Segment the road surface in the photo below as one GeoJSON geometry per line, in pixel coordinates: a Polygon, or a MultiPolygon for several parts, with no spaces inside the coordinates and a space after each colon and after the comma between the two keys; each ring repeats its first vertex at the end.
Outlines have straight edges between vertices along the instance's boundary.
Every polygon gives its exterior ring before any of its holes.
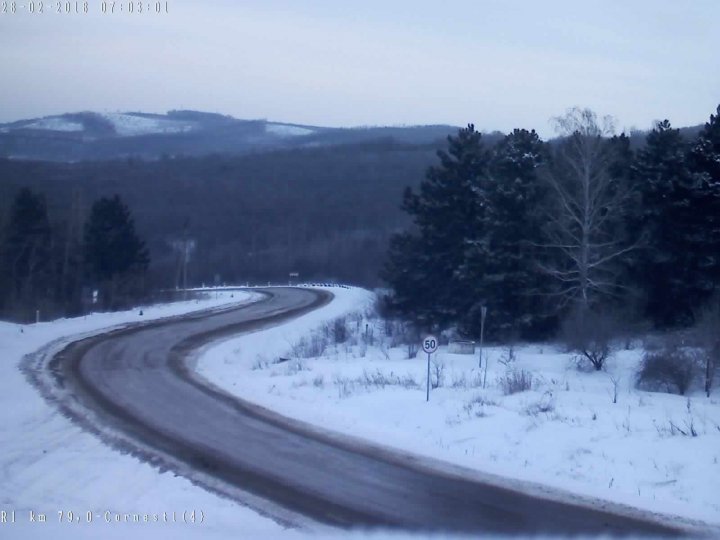
{"type": "Polygon", "coordinates": [[[552,501],[423,468],[391,452],[378,452],[376,447],[349,444],[341,438],[304,430],[294,423],[260,413],[252,405],[201,384],[190,373],[185,359],[200,347],[219,338],[288,320],[328,302],[330,294],[306,289],[278,288],[264,291],[267,297],[259,302],[225,312],[192,316],[113,332],[71,344],[50,362],[59,384],[71,389],[72,399],[99,413],[102,420],[144,449],[146,459],[163,466],[162,456],[171,455],[189,470],[199,471],[222,484],[232,485],[290,511],[329,525],[344,527],[387,527],[407,530],[542,534],[646,534],[677,537],[681,532],[650,521],[552,501]]]}

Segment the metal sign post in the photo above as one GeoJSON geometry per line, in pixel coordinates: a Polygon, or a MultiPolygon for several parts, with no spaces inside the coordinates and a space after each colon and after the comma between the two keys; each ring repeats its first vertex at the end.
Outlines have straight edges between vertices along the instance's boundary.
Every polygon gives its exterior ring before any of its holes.
{"type": "Polygon", "coordinates": [[[482,369],[482,356],[483,350],[484,332],[484,328],[485,320],[487,313],[487,306],[481,306],[481,330],[480,335],[479,358],[479,362],[478,367],[482,369]]]}
{"type": "Polygon", "coordinates": [[[427,380],[426,401],[429,401],[430,391],[430,364],[431,354],[437,350],[438,346],[438,341],[436,337],[432,335],[428,335],[423,339],[422,344],[422,348],[425,353],[427,353],[427,380]]]}
{"type": "MultiPolygon", "coordinates": [[[[480,347],[480,366],[482,366],[482,357],[484,341],[484,330],[485,320],[487,313],[487,307],[482,305],[481,310],[481,324],[480,347]]],[[[488,367],[488,360],[486,357],[485,362],[483,380],[483,390],[486,386],[486,383],[488,367]]]]}

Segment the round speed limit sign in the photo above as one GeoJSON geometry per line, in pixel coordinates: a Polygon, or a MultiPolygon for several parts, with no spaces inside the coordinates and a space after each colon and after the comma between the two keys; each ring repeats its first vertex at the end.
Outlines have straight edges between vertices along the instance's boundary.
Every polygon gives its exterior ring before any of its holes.
{"type": "Polygon", "coordinates": [[[434,353],[438,348],[438,339],[432,335],[428,335],[423,339],[422,344],[422,348],[425,353],[430,354],[434,353]]]}

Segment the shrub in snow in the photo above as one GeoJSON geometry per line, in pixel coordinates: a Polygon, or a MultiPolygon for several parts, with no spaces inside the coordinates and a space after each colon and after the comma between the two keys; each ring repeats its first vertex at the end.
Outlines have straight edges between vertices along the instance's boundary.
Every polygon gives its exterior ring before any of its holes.
{"type": "Polygon", "coordinates": [[[432,365],[432,373],[431,384],[432,388],[438,388],[444,386],[445,374],[445,364],[436,360],[433,360],[432,365]]]}
{"type": "Polygon", "coordinates": [[[363,371],[363,386],[367,387],[374,386],[382,388],[386,388],[384,387],[392,384],[392,379],[387,377],[383,372],[377,369],[373,372],[369,372],[366,370],[363,371]]]}
{"type": "Polygon", "coordinates": [[[594,370],[600,371],[607,360],[612,354],[612,342],[619,334],[617,318],[609,312],[592,310],[585,308],[579,308],[572,311],[562,324],[560,339],[566,346],[568,350],[578,354],[579,366],[589,363],[594,370]]]}
{"type": "Polygon", "coordinates": [[[694,424],[694,418],[690,417],[689,419],[684,421],[682,426],[680,426],[671,420],[668,420],[667,426],[655,424],[656,429],[659,435],[664,436],[677,436],[681,435],[687,437],[698,437],[698,432],[694,424]]]}
{"type": "Polygon", "coordinates": [[[610,394],[612,398],[612,403],[617,405],[618,400],[618,396],[620,379],[616,376],[611,374],[609,376],[612,386],[612,390],[610,394]]]}
{"type": "Polygon", "coordinates": [[[453,373],[452,377],[451,388],[468,388],[468,381],[465,372],[460,372],[460,374],[453,373]]]}
{"type": "Polygon", "coordinates": [[[346,398],[353,394],[354,384],[352,380],[346,377],[336,376],[334,378],[333,383],[337,389],[339,398],[346,398]]]}
{"type": "Polygon", "coordinates": [[[384,337],[388,338],[390,348],[405,346],[407,347],[408,358],[415,358],[418,352],[421,336],[420,332],[412,323],[405,321],[384,319],[382,324],[384,337]]]}
{"type": "Polygon", "coordinates": [[[257,355],[256,358],[251,367],[252,370],[260,370],[265,369],[269,366],[269,362],[261,355],[257,355]]]}
{"type": "Polygon", "coordinates": [[[472,376],[469,379],[465,371],[458,373],[453,372],[451,386],[453,388],[460,388],[464,389],[471,388],[478,388],[483,386],[483,376],[481,372],[473,372],[472,376]]]}
{"type": "Polygon", "coordinates": [[[336,375],[333,380],[333,383],[337,389],[339,398],[346,398],[350,396],[359,388],[369,391],[372,389],[383,389],[387,386],[398,386],[407,389],[415,389],[419,388],[417,381],[409,374],[402,376],[398,376],[393,373],[387,375],[377,368],[373,371],[364,370],[362,376],[352,378],[336,375]]]}
{"type": "Polygon", "coordinates": [[[333,322],[332,330],[332,334],[333,340],[335,344],[339,344],[343,343],[347,341],[349,332],[348,333],[347,322],[344,317],[340,317],[333,322]]]}
{"type": "Polygon", "coordinates": [[[316,334],[309,337],[305,337],[291,347],[291,356],[298,358],[314,358],[322,356],[326,349],[329,343],[326,337],[320,334],[316,334]]]}
{"type": "Polygon", "coordinates": [[[286,363],[284,373],[288,376],[292,376],[297,374],[308,369],[299,361],[294,360],[286,363]]]}
{"type": "Polygon", "coordinates": [[[643,358],[638,375],[637,384],[638,388],[653,391],[676,392],[683,396],[690,387],[697,374],[697,355],[673,339],[658,351],[646,353],[643,358]]]}
{"type": "Polygon", "coordinates": [[[498,360],[499,363],[505,365],[503,366],[509,367],[513,365],[516,360],[516,356],[514,343],[511,343],[504,348],[502,356],[498,360]]]}
{"type": "Polygon", "coordinates": [[[508,370],[503,377],[498,378],[498,383],[505,395],[513,394],[530,390],[532,387],[533,381],[533,377],[530,372],[523,370],[508,370]]]}
{"type": "Polygon", "coordinates": [[[465,404],[463,405],[463,409],[469,417],[474,416],[480,418],[487,416],[485,409],[488,406],[497,406],[498,404],[496,401],[489,399],[482,395],[477,395],[465,404]]]}
{"type": "Polygon", "coordinates": [[[541,399],[536,402],[529,404],[525,409],[525,414],[532,416],[536,416],[541,413],[547,413],[555,411],[555,401],[551,392],[545,392],[541,399]]]}

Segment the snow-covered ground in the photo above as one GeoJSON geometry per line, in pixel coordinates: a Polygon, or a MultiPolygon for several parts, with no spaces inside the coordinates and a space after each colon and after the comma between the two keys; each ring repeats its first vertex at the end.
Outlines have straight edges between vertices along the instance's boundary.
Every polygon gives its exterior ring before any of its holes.
{"type": "MultiPolygon", "coordinates": [[[[330,289],[337,296],[332,303],[293,322],[230,340],[207,349],[198,366],[199,373],[233,392],[295,418],[482,471],[539,482],[669,513],[718,522],[718,435],[718,402],[692,397],[689,412],[685,398],[636,392],[629,384],[630,365],[637,360],[637,352],[622,353],[610,369],[620,375],[622,385],[617,404],[611,404],[609,376],[604,374],[582,374],[568,368],[566,355],[530,347],[517,350],[516,365],[531,370],[539,382],[534,391],[504,397],[494,382],[505,371],[496,363],[503,351],[492,349],[487,389],[478,386],[474,358],[440,351],[437,358],[445,364],[445,385],[433,391],[429,405],[424,400],[424,359],[406,360],[403,350],[377,347],[382,328],[369,326],[376,345],[333,345],[322,357],[274,365],[278,356],[309,351],[314,340],[307,336],[341,315],[363,333],[365,322],[352,314],[370,306],[374,297],[364,289],[330,289]],[[682,428],[691,417],[700,436],[694,438],[671,436],[665,428],[671,418],[682,428]]],[[[99,314],[32,325],[0,324],[0,359],[4,362],[0,386],[0,538],[245,538],[307,538],[307,532],[290,530],[238,504],[209,493],[185,480],[104,446],[96,437],[81,430],[40,397],[18,368],[22,357],[55,340],[67,341],[108,328],[250,300],[252,296],[232,290],[216,290],[204,300],[149,307],[118,313],[99,314]],[[203,515],[203,523],[183,523],[184,511],[203,515]],[[3,510],[8,521],[14,513],[15,523],[1,523],[3,510]],[[43,513],[47,523],[32,522],[31,511],[37,521],[43,513]],[[150,522],[133,523],[135,515],[150,522]],[[78,522],[67,523],[69,511],[78,522]]],[[[404,534],[324,532],[321,538],[418,538],[404,534]]]]}
{"type": "Polygon", "coordinates": [[[247,508],[209,493],[183,478],[160,472],[154,467],[104,446],[97,438],[76,426],[43,400],[18,369],[22,357],[55,340],[71,341],[74,336],[85,335],[107,328],[253,300],[253,295],[236,291],[217,291],[203,300],[142,307],[127,312],[95,314],[83,317],[30,325],[19,325],[0,322],[0,359],[4,365],[0,379],[0,538],[188,538],[226,538],[229,531],[242,531],[248,537],[273,537],[285,532],[283,527],[247,508]],[[203,524],[182,523],[182,514],[193,510],[204,513],[203,524]],[[123,523],[125,513],[149,517],[150,523],[123,523]],[[29,512],[46,515],[47,522],[32,522],[29,512]],[[60,512],[66,521],[70,511],[80,522],[59,522],[60,512]],[[8,521],[15,510],[15,523],[1,523],[3,510],[8,521]],[[89,511],[93,523],[87,523],[89,511]]]}
{"type": "Polygon", "coordinates": [[[668,516],[720,526],[720,395],[707,398],[699,394],[686,397],[635,390],[633,377],[643,351],[639,349],[617,351],[604,372],[580,372],[571,357],[554,346],[525,346],[515,349],[515,360],[503,365],[509,351],[501,347],[485,348],[490,363],[487,375],[477,367],[478,357],[449,353],[444,346],[434,356],[444,384],[431,392],[430,403],[425,402],[426,356],[408,359],[406,348],[389,348],[381,321],[365,321],[360,314],[372,303],[372,295],[361,289],[335,289],[336,301],[300,319],[266,331],[245,335],[208,348],[198,362],[198,374],[230,392],[283,414],[328,429],[479,471],[498,482],[510,479],[529,483],[527,487],[547,486],[592,500],[601,499],[668,516]],[[505,395],[500,381],[510,372],[524,370],[532,376],[532,390],[505,395]],[[331,320],[347,314],[346,323],[352,334],[346,343],[333,344],[331,320]],[[302,358],[327,345],[320,357],[302,358]],[[279,357],[291,357],[289,362],[276,363],[279,357]],[[613,403],[615,388],[613,380],[617,381],[617,403],[613,403]]]}

